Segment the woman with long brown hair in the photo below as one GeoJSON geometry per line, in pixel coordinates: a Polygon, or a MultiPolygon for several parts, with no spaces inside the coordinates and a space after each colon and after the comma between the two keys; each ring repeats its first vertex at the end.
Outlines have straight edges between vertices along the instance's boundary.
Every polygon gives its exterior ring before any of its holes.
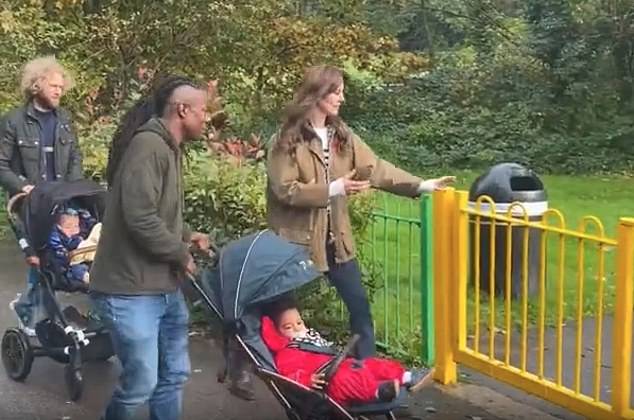
{"type": "Polygon", "coordinates": [[[355,257],[355,248],[347,204],[348,196],[373,188],[408,197],[417,197],[422,193],[444,188],[454,181],[455,177],[443,177],[425,181],[377,157],[373,152],[339,117],[339,110],[344,100],[344,82],[342,70],[329,66],[317,66],[308,69],[302,82],[285,113],[281,129],[272,139],[267,162],[267,215],[269,227],[279,235],[292,242],[307,246],[318,269],[325,273],[344,301],[350,314],[351,331],[361,335],[357,348],[357,358],[362,359],[375,354],[375,342],[371,312],[367,295],[361,281],[361,273],[355,257]]]}

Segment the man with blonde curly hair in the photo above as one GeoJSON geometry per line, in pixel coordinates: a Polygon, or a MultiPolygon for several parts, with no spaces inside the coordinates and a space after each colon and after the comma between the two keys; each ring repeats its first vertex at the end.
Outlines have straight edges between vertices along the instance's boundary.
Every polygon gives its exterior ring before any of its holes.
{"type": "MultiPolygon", "coordinates": [[[[73,84],[72,78],[65,68],[51,55],[30,60],[23,68],[20,86],[26,102],[5,115],[0,124],[0,186],[11,196],[21,192],[29,193],[38,182],[53,181],[69,181],[83,178],[81,156],[76,137],[73,132],[69,113],[59,107],[61,98],[73,84]]],[[[33,310],[39,307],[38,301],[37,284],[38,277],[36,268],[40,263],[34,251],[25,240],[21,240],[20,245],[25,254],[27,262],[30,267],[27,292],[10,304],[15,310],[27,334],[33,334],[33,325],[37,320],[33,310]]]]}

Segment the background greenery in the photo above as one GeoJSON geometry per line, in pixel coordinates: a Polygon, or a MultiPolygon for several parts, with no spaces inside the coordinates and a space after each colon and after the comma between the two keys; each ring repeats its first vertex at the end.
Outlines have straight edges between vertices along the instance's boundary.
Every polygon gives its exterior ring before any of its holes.
{"type": "Polygon", "coordinates": [[[345,67],[349,76],[345,116],[366,140],[388,156],[416,171],[441,167],[478,169],[503,160],[519,161],[541,171],[561,173],[631,172],[632,166],[634,75],[634,4],[629,0],[269,0],[224,2],[203,0],[163,1],[56,0],[6,0],[0,8],[0,112],[18,102],[16,83],[20,65],[37,54],[55,53],[77,75],[78,85],[65,104],[74,111],[81,135],[96,136],[138,90],[140,81],[174,70],[207,79],[218,79],[234,134],[245,137],[254,132],[269,138],[281,109],[306,66],[326,62],[345,67]]]}
{"type": "MultiPolygon", "coordinates": [[[[86,175],[101,181],[107,155],[107,147],[120,114],[160,75],[177,71],[206,81],[218,80],[221,103],[231,123],[217,140],[232,145],[252,137],[268,140],[305,67],[325,62],[343,67],[347,74],[345,119],[381,155],[423,176],[469,168],[464,181],[496,162],[518,161],[544,174],[569,175],[545,177],[553,199],[574,220],[582,209],[590,209],[612,228],[616,215],[631,209],[630,177],[634,164],[634,3],[630,0],[263,0],[252,1],[164,0],[4,0],[0,5],[0,113],[22,101],[17,88],[20,68],[28,60],[40,54],[54,54],[74,72],[78,85],[65,99],[65,105],[73,111],[85,159],[86,175]]],[[[264,175],[261,160],[240,153],[211,153],[203,146],[192,149],[187,170],[187,217],[196,228],[211,231],[220,244],[264,225],[264,175]]],[[[318,287],[306,309],[336,327],[340,322],[331,289],[318,287]]],[[[366,196],[354,204],[356,235],[363,241],[372,222],[368,215],[376,201],[366,196]]],[[[377,271],[365,252],[361,255],[370,291],[378,290],[377,271]]]]}

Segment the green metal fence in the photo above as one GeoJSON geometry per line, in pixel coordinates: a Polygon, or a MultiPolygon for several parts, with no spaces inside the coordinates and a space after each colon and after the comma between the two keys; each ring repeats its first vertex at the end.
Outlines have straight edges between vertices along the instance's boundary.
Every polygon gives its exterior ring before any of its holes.
{"type": "Polygon", "coordinates": [[[382,193],[378,198],[378,207],[372,214],[373,220],[368,238],[364,246],[364,255],[368,258],[378,281],[378,289],[374,295],[373,312],[378,345],[398,351],[411,352],[420,352],[423,361],[428,364],[432,363],[434,358],[433,327],[432,253],[431,204],[431,196],[424,196],[419,200],[403,199],[382,193]]]}

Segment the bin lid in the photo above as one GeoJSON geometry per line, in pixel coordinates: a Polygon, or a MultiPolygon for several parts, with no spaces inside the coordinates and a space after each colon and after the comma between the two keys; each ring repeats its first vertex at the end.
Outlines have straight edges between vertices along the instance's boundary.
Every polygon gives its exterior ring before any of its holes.
{"type": "Polygon", "coordinates": [[[480,197],[485,195],[490,197],[497,204],[518,202],[525,203],[536,203],[537,206],[544,206],[538,203],[547,203],[547,194],[542,181],[533,171],[517,163],[502,163],[492,167],[486,172],[478,177],[472,185],[469,192],[469,201],[474,202],[480,197]]]}

